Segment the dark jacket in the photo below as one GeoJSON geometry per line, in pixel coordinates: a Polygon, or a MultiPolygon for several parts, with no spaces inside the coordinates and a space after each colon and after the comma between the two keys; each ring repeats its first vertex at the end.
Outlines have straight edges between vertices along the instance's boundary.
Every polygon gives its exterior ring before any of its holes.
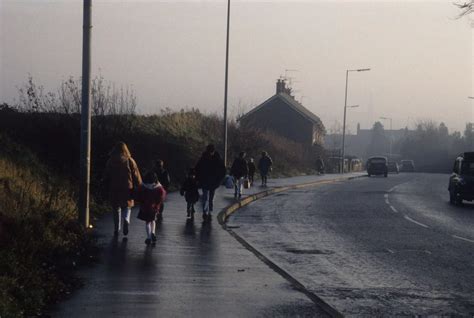
{"type": "Polygon", "coordinates": [[[268,156],[264,156],[260,158],[258,165],[259,170],[262,175],[267,175],[270,170],[273,163],[271,158],[268,156]]]}
{"type": "Polygon", "coordinates": [[[188,176],[184,182],[181,187],[180,192],[180,194],[185,196],[185,198],[186,202],[191,203],[195,203],[199,201],[199,197],[198,184],[196,179],[194,178],[189,178],[188,176]]]}
{"type": "Polygon", "coordinates": [[[248,171],[249,175],[254,175],[256,170],[256,167],[254,163],[252,162],[248,162],[248,171]]]}
{"type": "Polygon", "coordinates": [[[239,157],[234,160],[234,161],[231,168],[231,175],[238,179],[244,177],[248,175],[248,165],[245,159],[239,157]]]}
{"type": "Polygon", "coordinates": [[[165,169],[156,168],[154,172],[155,172],[158,178],[158,180],[167,192],[168,190],[171,182],[170,180],[170,176],[167,170],[165,169]]]}
{"type": "Polygon", "coordinates": [[[162,186],[158,184],[148,185],[149,184],[144,184],[139,187],[135,194],[135,199],[140,203],[140,209],[137,218],[149,222],[154,221],[166,196],[166,192],[162,186]]]}
{"type": "Polygon", "coordinates": [[[198,162],[195,168],[196,172],[196,177],[198,181],[200,187],[204,189],[211,190],[218,188],[222,182],[224,178],[226,173],[226,169],[222,159],[216,151],[212,156],[209,152],[204,152],[198,162]]]}

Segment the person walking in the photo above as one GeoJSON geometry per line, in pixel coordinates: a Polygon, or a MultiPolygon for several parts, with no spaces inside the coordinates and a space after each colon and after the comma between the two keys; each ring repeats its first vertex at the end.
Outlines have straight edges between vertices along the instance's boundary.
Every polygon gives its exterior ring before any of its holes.
{"type": "Polygon", "coordinates": [[[253,185],[254,181],[254,177],[256,170],[256,168],[253,157],[252,159],[251,157],[248,162],[248,172],[249,182],[251,186],[253,185]]]}
{"type": "Polygon", "coordinates": [[[242,190],[243,186],[244,178],[247,177],[249,171],[247,163],[245,159],[246,153],[244,152],[240,152],[239,155],[234,161],[231,168],[231,174],[234,178],[234,198],[238,198],[240,199],[242,195],[242,190]]]}
{"type": "Polygon", "coordinates": [[[316,158],[316,170],[319,175],[324,174],[324,170],[325,166],[324,167],[324,162],[321,156],[318,156],[317,160],[316,158]]]}
{"type": "Polygon", "coordinates": [[[198,186],[195,169],[190,168],[188,172],[187,176],[184,182],[181,187],[180,192],[181,196],[185,195],[185,199],[187,203],[187,220],[194,220],[194,215],[195,211],[194,204],[199,201],[199,195],[198,186]]]}
{"type": "Polygon", "coordinates": [[[145,241],[146,245],[154,244],[157,240],[155,231],[156,227],[156,220],[157,216],[160,212],[160,208],[166,196],[166,191],[159,181],[157,175],[153,172],[148,172],[145,176],[142,184],[135,193],[135,199],[139,202],[140,208],[137,218],[146,222],[146,233],[147,237],[145,241]]]}
{"type": "Polygon", "coordinates": [[[268,155],[266,151],[264,151],[260,154],[262,155],[259,161],[258,166],[260,173],[262,181],[262,186],[266,186],[267,185],[267,181],[268,173],[272,170],[272,166],[273,164],[272,160],[268,155]]]}
{"type": "MultiPolygon", "coordinates": [[[[171,183],[170,176],[168,172],[164,167],[164,161],[160,159],[158,159],[155,164],[154,173],[156,173],[159,182],[162,186],[167,192],[169,191],[169,187],[171,183]]],[[[160,222],[163,220],[164,205],[164,201],[160,206],[160,210],[157,216],[157,221],[160,222]]]]}
{"type": "Polygon", "coordinates": [[[114,235],[118,236],[123,221],[123,234],[127,236],[129,229],[131,210],[134,204],[132,196],[132,191],[138,187],[142,182],[141,176],[137,165],[134,159],[133,159],[127,146],[124,142],[119,142],[113,149],[107,162],[104,175],[105,182],[108,186],[110,203],[113,209],[114,231],[114,235]]]}
{"type": "Polygon", "coordinates": [[[213,203],[215,191],[220,185],[226,174],[226,168],[222,159],[218,152],[215,150],[215,146],[209,143],[195,167],[196,175],[199,185],[202,189],[202,198],[203,220],[210,220],[213,209],[213,203]]]}

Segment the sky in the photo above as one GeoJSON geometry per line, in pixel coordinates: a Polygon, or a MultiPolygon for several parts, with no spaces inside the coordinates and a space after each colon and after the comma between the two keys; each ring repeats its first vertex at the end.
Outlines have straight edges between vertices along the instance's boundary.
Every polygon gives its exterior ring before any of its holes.
{"type": "MultiPolygon", "coordinates": [[[[242,1],[232,0],[229,67],[229,112],[233,116],[253,108],[274,94],[276,80],[281,76],[291,77],[297,100],[320,117],[329,132],[336,121],[342,122],[346,69],[371,68],[368,72],[349,72],[348,91],[348,105],[360,105],[347,111],[348,131],[355,132],[357,122],[364,128],[370,128],[375,120],[381,120],[388,129],[390,122],[379,117],[392,117],[393,128],[411,127],[420,120],[443,121],[451,130],[463,130],[466,122],[474,121],[473,100],[466,97],[474,95],[473,82],[473,23],[467,18],[455,19],[458,12],[451,1],[292,1],[288,0],[242,1]]],[[[198,108],[204,112],[223,113],[226,21],[227,1],[141,1],[93,0],[92,59],[93,76],[100,75],[120,86],[132,86],[138,98],[138,112],[145,114],[156,113],[166,107],[177,110],[188,107],[198,108]]],[[[55,91],[64,79],[81,76],[82,18],[82,1],[0,0],[0,102],[13,103],[18,96],[18,87],[25,83],[29,74],[47,89],[55,91]]]]}

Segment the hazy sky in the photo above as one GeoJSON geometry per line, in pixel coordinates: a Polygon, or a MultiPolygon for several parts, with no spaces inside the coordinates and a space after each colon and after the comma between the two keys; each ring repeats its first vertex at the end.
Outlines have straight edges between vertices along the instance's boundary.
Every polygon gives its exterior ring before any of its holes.
{"type": "MultiPolygon", "coordinates": [[[[473,30],[467,18],[455,20],[457,11],[450,1],[425,2],[421,1],[232,1],[231,18],[229,93],[229,105],[233,114],[257,105],[274,94],[276,79],[288,69],[299,70],[286,73],[295,78],[293,85],[298,99],[308,108],[321,117],[327,128],[331,128],[335,120],[342,120],[346,69],[372,67],[370,72],[350,73],[348,104],[359,104],[359,108],[348,110],[348,125],[353,132],[358,121],[365,128],[380,116],[393,117],[394,128],[403,127],[420,119],[443,121],[452,129],[462,129],[466,121],[473,121],[472,101],[466,98],[473,95],[473,30]]],[[[95,75],[100,72],[105,78],[121,85],[133,85],[139,100],[139,112],[152,113],[164,108],[197,107],[205,111],[221,112],[223,107],[226,11],[226,1],[93,1],[92,68],[95,75]]],[[[17,89],[30,74],[48,89],[56,89],[62,79],[81,75],[82,1],[0,0],[0,101],[12,102],[17,96],[17,89]]]]}

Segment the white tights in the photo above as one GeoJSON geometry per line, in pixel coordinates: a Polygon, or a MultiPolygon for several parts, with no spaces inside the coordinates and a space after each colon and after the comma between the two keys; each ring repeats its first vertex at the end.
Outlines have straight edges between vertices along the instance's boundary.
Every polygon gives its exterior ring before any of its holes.
{"type": "Polygon", "coordinates": [[[146,222],[146,228],[147,238],[150,239],[152,234],[155,234],[156,222],[154,221],[150,221],[152,222],[146,222]]]}

